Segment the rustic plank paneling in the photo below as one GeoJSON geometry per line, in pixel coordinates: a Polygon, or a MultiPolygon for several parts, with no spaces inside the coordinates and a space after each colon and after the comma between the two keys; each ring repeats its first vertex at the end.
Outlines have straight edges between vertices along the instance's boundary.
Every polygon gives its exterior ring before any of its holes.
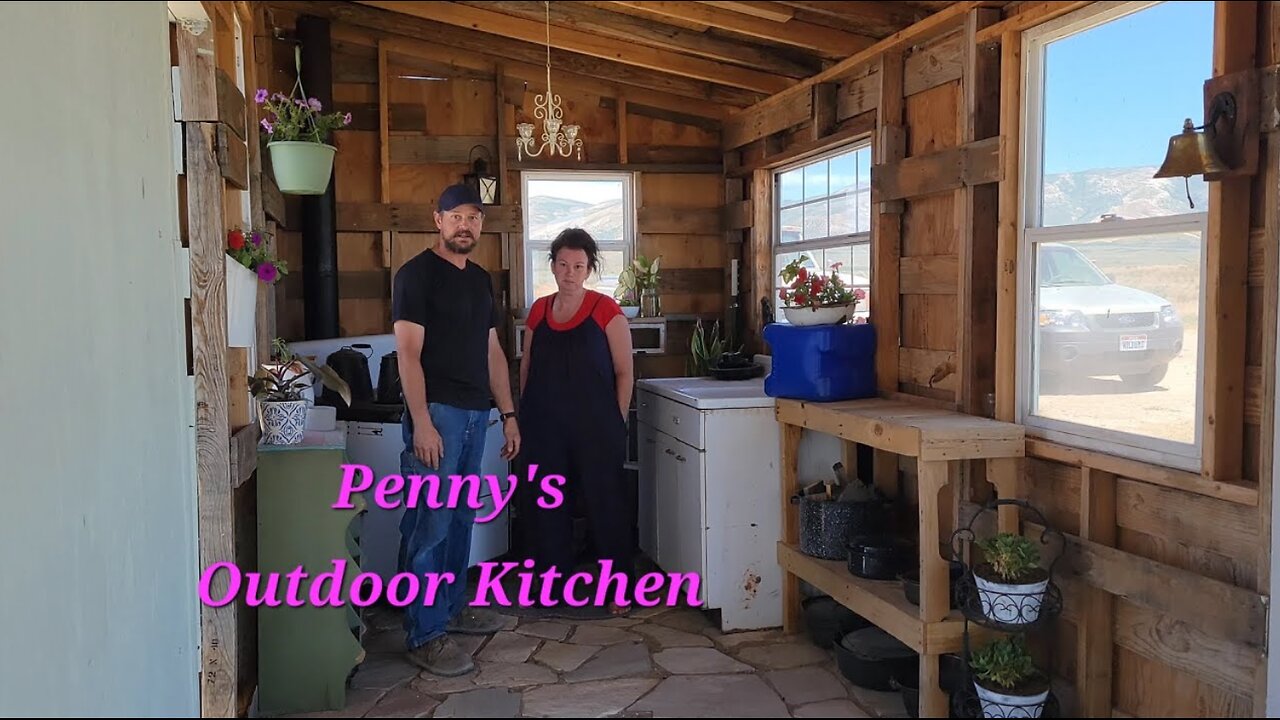
{"type": "Polygon", "coordinates": [[[899,161],[875,166],[872,176],[873,188],[878,188],[884,198],[890,200],[921,196],[953,190],[963,187],[987,183],[999,182],[1003,174],[1000,138],[989,138],[971,143],[965,146],[908,158],[899,161]]]}
{"type": "Polygon", "coordinates": [[[900,267],[901,294],[927,294],[954,295],[957,289],[958,277],[958,259],[956,255],[921,255],[901,258],[900,267]]]}
{"type": "Polygon", "coordinates": [[[637,212],[637,230],[642,233],[681,234],[692,234],[713,235],[721,232],[720,210],[716,208],[701,208],[697,209],[662,207],[640,207],[637,212]]]}
{"type": "Polygon", "coordinates": [[[763,110],[751,111],[731,118],[725,121],[723,133],[723,149],[727,150],[734,149],[753,141],[802,123],[811,118],[813,105],[813,92],[809,91],[797,95],[793,102],[776,105],[763,110]]]}
{"type": "Polygon", "coordinates": [[[495,154],[494,139],[490,136],[391,136],[390,141],[390,163],[397,164],[443,163],[467,164],[470,160],[472,149],[478,145],[484,147],[492,158],[495,154]]]}
{"type": "Polygon", "coordinates": [[[226,124],[220,123],[217,126],[217,156],[220,175],[238,190],[249,190],[248,161],[246,143],[237,137],[226,124]]]}
{"type": "Polygon", "coordinates": [[[963,66],[963,49],[964,33],[953,33],[944,39],[906,57],[905,63],[904,94],[909,96],[961,78],[963,66]]]}
{"type": "Polygon", "coordinates": [[[932,350],[903,347],[899,351],[899,378],[901,382],[955,392],[958,386],[958,378],[955,365],[956,358],[955,353],[943,350],[932,350]]]}
{"type": "Polygon", "coordinates": [[[752,202],[748,199],[727,204],[723,207],[721,216],[722,230],[729,231],[746,229],[751,226],[753,211],[752,202]]]}
{"type": "MultiPolygon", "coordinates": [[[[337,203],[337,231],[342,232],[378,232],[385,231],[438,232],[434,219],[435,206],[427,204],[395,203],[341,203],[337,203]]],[[[520,206],[508,205],[504,206],[486,206],[484,210],[485,216],[482,231],[486,233],[520,232],[523,220],[520,206]]]]}
{"type": "Polygon", "coordinates": [[[224,71],[219,68],[216,73],[218,120],[232,130],[236,136],[242,141],[246,139],[246,101],[244,95],[236,85],[234,80],[224,71]]]}
{"type": "MultiPolygon", "coordinates": [[[[400,132],[427,132],[427,117],[426,106],[419,103],[396,103],[389,106],[390,130],[400,132]]],[[[352,124],[346,129],[360,131],[380,131],[380,119],[378,103],[349,103],[335,102],[335,112],[350,112],[352,116],[352,124]]]]}

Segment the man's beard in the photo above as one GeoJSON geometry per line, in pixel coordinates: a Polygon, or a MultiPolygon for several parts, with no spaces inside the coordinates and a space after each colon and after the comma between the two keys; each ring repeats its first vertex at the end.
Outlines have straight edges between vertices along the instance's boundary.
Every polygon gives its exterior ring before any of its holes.
{"type": "Polygon", "coordinates": [[[468,231],[460,231],[452,235],[444,238],[445,247],[452,252],[459,254],[469,254],[476,246],[475,238],[468,231]],[[459,238],[469,240],[470,244],[465,244],[459,242],[459,238]]]}

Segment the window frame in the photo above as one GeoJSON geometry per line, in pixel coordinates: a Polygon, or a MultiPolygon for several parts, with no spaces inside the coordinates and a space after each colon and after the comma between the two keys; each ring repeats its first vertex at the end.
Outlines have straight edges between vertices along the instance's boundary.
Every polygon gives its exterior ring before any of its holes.
{"type": "Polygon", "coordinates": [[[1016,344],[1015,421],[1026,427],[1028,436],[1153,464],[1199,473],[1203,461],[1206,428],[1204,424],[1206,328],[1210,319],[1206,317],[1209,230],[1207,209],[1153,218],[1117,219],[1106,222],[1042,226],[1043,168],[1042,162],[1045,88],[1045,53],[1051,43],[1168,2],[1161,0],[1099,3],[1025,31],[1022,40],[1024,61],[1020,81],[1024,102],[1021,112],[1022,137],[1019,157],[1023,168],[1019,190],[1018,255],[1016,309],[1016,344]],[[1037,244],[1106,239],[1170,232],[1197,232],[1201,234],[1199,306],[1196,356],[1197,370],[1194,442],[1186,443],[1035,415],[1031,410],[1039,395],[1036,373],[1039,296],[1036,282],[1037,244]]]}
{"type": "MultiPolygon", "coordinates": [[[[781,179],[783,174],[840,156],[865,149],[869,150],[868,173],[874,168],[874,150],[870,138],[860,138],[823,153],[808,156],[771,169],[770,185],[772,226],[771,239],[771,269],[772,275],[770,298],[776,321],[786,323],[778,293],[781,288],[777,267],[779,255],[866,245],[870,256],[874,218],[869,216],[867,231],[828,236],[818,239],[787,243],[781,242],[782,224],[781,179]]],[[[861,303],[856,315],[867,315],[870,296],[870,288],[874,282],[872,259],[867,268],[868,281],[867,300],[861,303]]],[[[817,200],[858,195],[856,191],[840,195],[828,195],[810,200],[804,200],[787,207],[798,207],[817,200]]],[[[869,180],[867,192],[871,192],[869,180]]]]}
{"type": "Polygon", "coordinates": [[[529,194],[529,181],[579,181],[596,179],[621,181],[623,192],[623,241],[597,241],[600,252],[622,250],[624,267],[635,257],[637,216],[635,173],[623,171],[585,170],[522,170],[520,174],[522,206],[522,227],[526,231],[522,233],[521,250],[523,306],[527,312],[537,298],[532,295],[534,288],[534,250],[548,252],[553,238],[542,241],[531,238],[526,230],[531,227],[530,219],[531,205],[529,194]]]}

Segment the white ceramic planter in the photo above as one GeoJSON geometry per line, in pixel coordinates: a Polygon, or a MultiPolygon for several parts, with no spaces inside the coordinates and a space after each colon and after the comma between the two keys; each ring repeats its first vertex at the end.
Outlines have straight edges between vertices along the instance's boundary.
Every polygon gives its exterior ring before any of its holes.
{"type": "Polygon", "coordinates": [[[992,620],[1011,625],[1033,624],[1038,618],[1048,584],[1048,578],[1032,584],[1012,585],[990,581],[975,573],[974,578],[978,591],[984,615],[992,620]]]}
{"type": "Polygon", "coordinates": [[[1010,695],[990,690],[975,681],[974,683],[982,708],[984,718],[1040,718],[1049,693],[1047,687],[1043,692],[1028,696],[1010,695]]]}
{"type": "Polygon", "coordinates": [[[262,402],[261,407],[261,426],[264,443],[274,445],[290,445],[299,443],[303,440],[308,417],[306,400],[282,402],[262,402]]]}
{"type": "Polygon", "coordinates": [[[798,326],[827,325],[837,324],[843,321],[852,314],[853,304],[846,305],[822,306],[817,308],[807,307],[784,307],[783,312],[788,323],[798,326]]]}
{"type": "Polygon", "coordinates": [[[640,307],[637,305],[633,306],[621,306],[621,309],[625,317],[630,318],[635,318],[639,315],[640,307]]]}
{"type": "Polygon", "coordinates": [[[226,264],[227,319],[228,347],[256,348],[256,307],[259,281],[256,274],[230,256],[225,254],[226,264]]]}

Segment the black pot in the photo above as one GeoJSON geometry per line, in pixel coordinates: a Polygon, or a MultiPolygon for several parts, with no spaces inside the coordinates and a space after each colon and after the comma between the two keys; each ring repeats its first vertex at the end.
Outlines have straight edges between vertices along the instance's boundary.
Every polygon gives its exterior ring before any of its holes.
{"type": "Polygon", "coordinates": [[[849,571],[856,576],[872,579],[894,579],[907,567],[913,563],[915,553],[909,543],[896,538],[885,536],[862,536],[850,540],[847,546],[847,561],[849,571]]]}
{"type": "Polygon", "coordinates": [[[398,365],[397,353],[393,351],[382,356],[380,366],[377,393],[377,402],[381,404],[399,404],[403,402],[398,365]]]}
{"type": "Polygon", "coordinates": [[[850,610],[829,596],[816,596],[805,599],[802,604],[807,630],[813,643],[824,649],[828,649],[841,638],[853,631],[870,626],[870,622],[850,610]]]}
{"type": "MultiPolygon", "coordinates": [[[[373,402],[374,397],[368,359],[372,354],[372,347],[367,344],[357,344],[350,346],[345,346],[327,357],[326,364],[349,386],[352,404],[368,403],[373,402]],[[360,350],[369,350],[367,355],[360,350]]],[[[345,404],[336,391],[326,386],[321,397],[320,403],[341,407],[345,404]]]]}
{"type": "Polygon", "coordinates": [[[847,558],[847,541],[849,537],[881,533],[885,516],[885,507],[880,501],[845,502],[829,499],[824,494],[793,497],[792,501],[800,504],[800,549],[804,554],[823,559],[838,560],[847,558]]]}
{"type": "Polygon", "coordinates": [[[860,687],[882,691],[893,690],[893,681],[914,683],[919,671],[919,655],[879,627],[869,627],[849,633],[834,645],[839,669],[850,682],[860,687]]]}
{"type": "MultiPolygon", "coordinates": [[[[902,582],[906,599],[913,605],[919,605],[919,571],[914,569],[902,573],[899,577],[902,582]]],[[[951,600],[950,607],[954,609],[959,606],[958,598],[960,594],[959,582],[963,575],[964,567],[959,563],[953,562],[949,564],[950,576],[951,600]]]]}

